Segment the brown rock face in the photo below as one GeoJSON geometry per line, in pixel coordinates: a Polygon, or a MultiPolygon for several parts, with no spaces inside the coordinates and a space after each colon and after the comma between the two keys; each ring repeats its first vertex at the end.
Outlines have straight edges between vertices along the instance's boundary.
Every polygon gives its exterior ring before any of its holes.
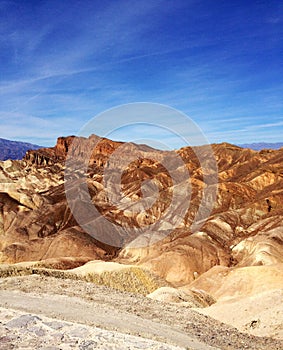
{"type": "Polygon", "coordinates": [[[52,148],[43,148],[39,150],[31,150],[27,152],[24,158],[27,164],[41,166],[52,165],[58,162],[61,162],[65,160],[68,150],[72,142],[75,137],[73,135],[68,137],[59,137],[57,140],[57,144],[52,148]]]}
{"type": "Polygon", "coordinates": [[[120,262],[140,265],[150,269],[174,285],[179,286],[190,283],[212,268],[217,265],[235,269],[251,266],[268,266],[283,263],[283,150],[258,152],[224,143],[212,146],[218,169],[218,181],[212,179],[204,182],[204,175],[199,156],[206,160],[207,147],[183,148],[176,152],[162,152],[143,145],[123,144],[92,135],[89,139],[71,137],[60,137],[55,147],[28,152],[22,161],[8,161],[0,163],[0,262],[15,262],[59,258],[114,259],[120,262]],[[208,194],[217,189],[213,209],[195,232],[190,227],[195,220],[203,195],[203,189],[208,189],[208,194]],[[172,154],[181,156],[189,176],[182,180],[182,187],[178,187],[171,175],[178,177],[178,169],[172,166],[171,173],[164,164],[173,165],[172,154]],[[64,186],[64,170],[67,162],[67,167],[73,166],[67,191],[64,186]],[[186,182],[190,184],[190,200],[183,194],[186,182]],[[87,187],[83,187],[80,176],[84,171],[87,175],[87,187]],[[86,192],[90,195],[91,203],[81,206],[86,192]],[[113,169],[106,174],[104,170],[111,160],[113,169]],[[93,204],[97,210],[99,216],[91,216],[93,204]],[[103,225],[100,217],[107,219],[108,226],[103,225]],[[110,193],[117,195],[119,202],[113,200],[110,193]],[[93,231],[89,234],[86,229],[90,223],[93,231]],[[140,200],[144,200],[144,207],[139,207],[140,200]],[[75,217],[71,214],[70,205],[75,211],[75,217]],[[171,203],[175,197],[176,202],[172,209],[171,203]],[[146,227],[154,227],[148,234],[146,227]],[[143,232],[139,238],[134,232],[143,232]],[[142,244],[132,244],[139,239],[142,244]],[[131,227],[131,234],[125,233],[131,227]],[[133,160],[133,154],[139,155],[133,160]],[[67,203],[66,192],[69,199],[67,203]]]}
{"type": "Polygon", "coordinates": [[[55,147],[51,148],[43,148],[39,150],[31,150],[26,153],[24,160],[28,165],[35,165],[40,166],[53,165],[59,163],[64,163],[68,152],[69,151],[74,140],[76,140],[76,153],[82,155],[80,156],[88,155],[90,148],[93,147],[93,151],[90,155],[89,159],[89,163],[92,165],[102,166],[107,158],[107,156],[113,152],[121,143],[112,141],[107,139],[100,138],[94,135],[92,135],[89,139],[79,138],[75,138],[75,136],[63,137],[58,137],[55,147]]]}

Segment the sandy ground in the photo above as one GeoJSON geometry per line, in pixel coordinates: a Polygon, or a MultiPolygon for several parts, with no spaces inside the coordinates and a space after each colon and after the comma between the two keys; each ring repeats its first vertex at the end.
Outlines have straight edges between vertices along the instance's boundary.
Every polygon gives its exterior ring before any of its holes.
{"type": "MultiPolygon", "coordinates": [[[[47,317],[63,322],[71,322],[77,326],[98,327],[99,331],[105,330],[119,332],[111,334],[114,340],[122,334],[130,334],[143,340],[163,342],[172,346],[178,346],[184,349],[200,349],[204,350],[213,349],[265,349],[283,349],[283,342],[279,340],[265,337],[258,337],[241,333],[238,330],[188,308],[172,304],[167,304],[152,300],[148,298],[128,293],[124,293],[90,283],[65,279],[60,279],[35,275],[0,279],[0,306],[2,310],[0,318],[2,329],[9,331],[5,324],[5,316],[11,319],[11,312],[22,312],[27,317],[31,315],[37,315],[42,323],[42,318],[47,317]]],[[[165,349],[171,349],[159,343],[153,345],[136,343],[139,348],[154,349],[161,345],[165,349]]],[[[81,348],[79,347],[68,347],[61,338],[61,345],[54,349],[81,348]]],[[[0,345],[4,340],[9,345],[9,340],[3,335],[0,345]]],[[[136,349],[130,344],[127,349],[136,349]]],[[[22,335],[24,337],[23,329],[21,329],[22,335]]],[[[8,347],[0,349],[13,349],[8,347]]]]}
{"type": "Polygon", "coordinates": [[[251,334],[259,336],[267,336],[283,340],[283,289],[277,290],[267,291],[259,294],[242,298],[233,299],[225,302],[219,302],[207,308],[199,309],[199,312],[212,317],[218,320],[234,326],[238,329],[244,332],[248,332],[251,334]]]}

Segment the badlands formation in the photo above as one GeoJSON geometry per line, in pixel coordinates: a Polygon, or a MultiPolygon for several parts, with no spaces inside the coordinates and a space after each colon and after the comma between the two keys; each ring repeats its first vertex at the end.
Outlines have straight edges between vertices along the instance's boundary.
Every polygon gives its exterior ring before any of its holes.
{"type": "MultiPolygon", "coordinates": [[[[193,307],[201,313],[238,328],[239,331],[266,337],[266,349],[282,349],[283,331],[283,205],[283,149],[255,151],[225,143],[193,148],[186,147],[176,151],[158,151],[144,145],[126,144],[92,136],[88,139],[68,137],[59,138],[55,147],[28,151],[22,161],[0,161],[0,270],[2,278],[2,286],[7,286],[9,278],[31,278],[30,274],[51,279],[55,277],[72,279],[106,285],[123,291],[138,293],[162,303],[167,302],[177,305],[180,309],[193,307]],[[111,202],[107,191],[104,171],[113,158],[114,163],[107,184],[116,191],[118,178],[122,196],[121,204],[111,202]],[[178,185],[172,179],[172,156],[181,160],[189,176],[178,185]],[[202,169],[210,149],[217,164],[217,174],[209,173],[211,164],[206,164],[207,169],[202,169]],[[138,210],[138,204],[143,198],[148,205],[145,210],[138,210]],[[96,209],[97,217],[90,217],[93,205],[96,209]],[[183,196],[189,186],[191,196],[183,196]],[[146,233],[146,227],[154,227],[150,234],[146,233]],[[83,185],[81,179],[82,172],[85,176],[83,185]],[[132,160],[133,154],[137,154],[136,159],[132,160]],[[65,171],[66,163],[69,171],[65,171]],[[107,221],[107,226],[101,218],[107,221]]],[[[253,348],[250,344],[258,342],[254,337],[246,348],[253,348]]],[[[223,348],[237,349],[235,345],[227,345],[223,348]]],[[[256,349],[265,348],[259,344],[256,349]]]]}

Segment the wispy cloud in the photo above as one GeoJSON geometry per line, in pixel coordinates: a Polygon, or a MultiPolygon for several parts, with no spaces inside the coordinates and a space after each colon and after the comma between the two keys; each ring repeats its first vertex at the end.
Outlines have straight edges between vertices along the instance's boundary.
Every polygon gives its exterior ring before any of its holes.
{"type": "Polygon", "coordinates": [[[282,126],[283,126],[283,121],[279,121],[281,122],[270,123],[266,123],[262,124],[252,125],[246,128],[246,130],[262,129],[271,128],[282,126]]]}

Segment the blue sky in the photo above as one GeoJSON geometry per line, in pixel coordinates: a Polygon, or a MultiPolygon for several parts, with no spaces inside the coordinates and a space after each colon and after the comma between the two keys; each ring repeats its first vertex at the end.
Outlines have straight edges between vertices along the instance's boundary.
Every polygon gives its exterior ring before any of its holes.
{"type": "MultiPolygon", "coordinates": [[[[283,125],[283,67],[282,63],[283,3],[279,1],[229,1],[159,0],[47,1],[0,1],[0,137],[9,139],[26,141],[48,146],[55,143],[58,136],[76,134],[94,116],[118,105],[137,102],[150,102],[168,105],[188,115],[201,129],[210,142],[248,143],[261,141],[272,142],[282,141],[283,125]]],[[[147,129],[134,127],[123,128],[114,134],[117,139],[146,138],[147,129]]],[[[155,128],[150,134],[154,140],[165,136],[155,128]]],[[[158,116],[152,119],[153,124],[162,125],[162,117],[158,116]]],[[[172,141],[168,146],[177,147],[183,144],[172,141]]],[[[100,124],[93,132],[99,134],[100,124]]]]}

